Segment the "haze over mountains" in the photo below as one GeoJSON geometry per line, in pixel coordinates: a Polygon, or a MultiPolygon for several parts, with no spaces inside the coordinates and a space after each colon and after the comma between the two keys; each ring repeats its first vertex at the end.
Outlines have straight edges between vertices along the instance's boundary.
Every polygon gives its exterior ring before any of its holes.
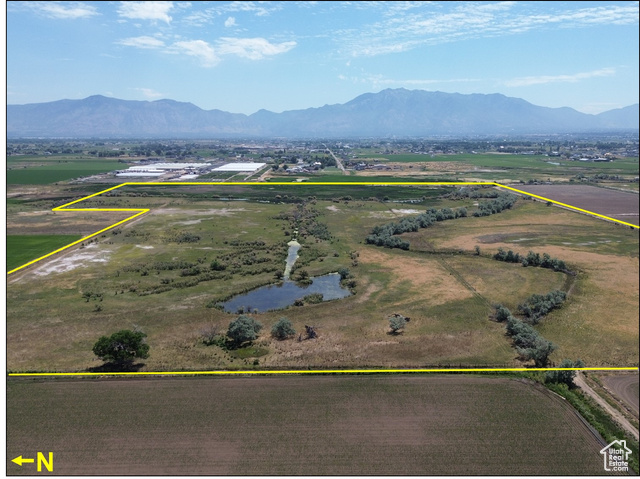
{"type": "Polygon", "coordinates": [[[346,103],[277,113],[261,110],[251,115],[231,113],[219,110],[204,110],[192,104],[170,100],[146,101],[121,100],[97,95],[80,100],[65,100],[43,103],[7,106],[7,137],[12,138],[38,137],[111,138],[201,138],[268,137],[309,138],[468,136],[499,135],[549,134],[639,130],[638,104],[593,115],[581,113],[571,108],[550,108],[537,106],[520,99],[497,94],[462,94],[399,89],[363,94],[346,103]]]}

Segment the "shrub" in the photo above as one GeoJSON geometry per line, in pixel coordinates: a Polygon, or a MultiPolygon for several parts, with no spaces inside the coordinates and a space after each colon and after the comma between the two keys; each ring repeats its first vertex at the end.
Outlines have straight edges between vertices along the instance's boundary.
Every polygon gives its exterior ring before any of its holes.
{"type": "Polygon", "coordinates": [[[262,324],[256,320],[245,315],[241,315],[234,320],[230,322],[227,334],[228,337],[237,344],[242,344],[242,343],[255,340],[258,336],[259,331],[262,329],[262,324]]]}
{"type": "Polygon", "coordinates": [[[271,335],[277,339],[284,340],[295,335],[296,332],[291,322],[285,317],[281,317],[274,325],[271,330],[271,335]]]}
{"type": "Polygon", "coordinates": [[[391,330],[392,334],[398,334],[399,330],[404,328],[408,322],[407,318],[399,314],[394,314],[389,317],[389,323],[391,330]]]}

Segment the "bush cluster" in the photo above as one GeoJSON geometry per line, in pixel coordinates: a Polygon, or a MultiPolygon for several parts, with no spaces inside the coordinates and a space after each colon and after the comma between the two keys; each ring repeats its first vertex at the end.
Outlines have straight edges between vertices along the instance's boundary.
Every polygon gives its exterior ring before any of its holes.
{"type": "Polygon", "coordinates": [[[516,253],[511,250],[506,251],[502,248],[499,248],[497,253],[492,257],[496,260],[512,263],[521,263],[524,267],[531,266],[552,269],[555,271],[560,271],[567,272],[568,270],[564,261],[556,258],[552,258],[548,253],[543,253],[542,258],[539,253],[535,253],[530,250],[526,256],[516,253]]]}
{"type": "MultiPolygon", "coordinates": [[[[573,381],[577,371],[566,370],[568,371],[548,371],[545,376],[545,383],[565,384],[570,388],[575,387],[575,386],[573,381]]],[[[579,359],[575,362],[565,358],[559,365],[560,368],[580,368],[585,367],[584,362],[579,359]]]]}
{"type": "Polygon", "coordinates": [[[481,189],[472,187],[464,186],[458,190],[446,196],[452,199],[460,199],[469,198],[473,199],[480,198],[497,198],[501,192],[493,188],[485,189],[481,189]]]}
{"type": "Polygon", "coordinates": [[[518,306],[518,310],[526,317],[526,321],[532,324],[536,324],[545,316],[554,309],[560,308],[563,303],[566,299],[566,293],[560,290],[555,290],[545,295],[533,294],[523,303],[518,306]]]}
{"type": "Polygon", "coordinates": [[[509,310],[501,305],[496,305],[496,319],[506,317],[506,332],[510,336],[519,355],[526,360],[534,360],[536,367],[546,367],[548,362],[548,356],[558,347],[553,343],[545,339],[530,325],[513,316],[509,310]]]}
{"type": "Polygon", "coordinates": [[[478,217],[487,216],[498,213],[506,209],[510,209],[515,203],[518,198],[514,195],[507,193],[501,193],[494,199],[487,202],[480,203],[477,210],[473,214],[473,216],[478,217]]]}
{"type": "Polygon", "coordinates": [[[542,368],[546,367],[549,360],[549,355],[558,348],[550,341],[542,337],[534,327],[520,320],[511,314],[509,310],[502,305],[503,315],[505,310],[508,317],[506,329],[508,334],[511,338],[518,354],[524,359],[529,360],[533,359],[537,368],[542,368]]]}
{"type": "Polygon", "coordinates": [[[408,241],[402,239],[395,236],[406,232],[415,232],[422,228],[426,228],[437,222],[467,216],[467,211],[465,207],[454,210],[450,208],[445,208],[438,210],[432,208],[417,216],[404,218],[398,222],[392,222],[385,225],[374,227],[370,234],[366,238],[366,243],[389,248],[396,248],[408,250],[410,245],[408,241]]]}

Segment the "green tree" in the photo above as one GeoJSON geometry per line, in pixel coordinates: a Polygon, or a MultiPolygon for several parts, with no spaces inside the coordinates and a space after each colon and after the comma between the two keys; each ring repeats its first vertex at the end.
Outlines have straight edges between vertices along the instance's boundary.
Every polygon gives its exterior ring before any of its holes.
{"type": "Polygon", "coordinates": [[[149,357],[149,346],[145,341],[146,334],[140,332],[128,330],[121,330],[109,336],[103,336],[97,341],[93,347],[93,351],[101,360],[115,363],[121,365],[127,363],[131,363],[134,359],[139,358],[143,359],[149,357]]]}
{"type": "MultiPolygon", "coordinates": [[[[564,371],[548,371],[545,376],[545,382],[550,383],[561,383],[566,384],[570,388],[575,387],[574,380],[576,374],[576,370],[568,370],[564,371]]],[[[579,359],[574,362],[568,359],[564,359],[559,366],[561,368],[581,368],[586,365],[579,359]]]]}
{"type": "Polygon", "coordinates": [[[535,363],[535,367],[542,368],[548,366],[548,357],[557,347],[556,345],[540,336],[538,336],[533,340],[533,344],[527,348],[517,348],[518,353],[525,359],[529,360],[533,359],[535,363]]]}
{"type": "Polygon", "coordinates": [[[226,335],[238,345],[246,342],[255,340],[258,336],[259,331],[262,329],[262,324],[256,320],[245,315],[240,315],[235,320],[231,321],[226,335]]]}
{"type": "Polygon", "coordinates": [[[494,307],[496,308],[495,319],[498,322],[506,322],[512,315],[509,309],[500,304],[499,304],[494,307]]]}
{"type": "Polygon", "coordinates": [[[398,334],[398,331],[406,326],[407,320],[403,315],[395,314],[389,317],[389,322],[392,334],[398,334]]]}
{"type": "Polygon", "coordinates": [[[283,340],[295,335],[296,332],[290,320],[285,317],[281,317],[274,325],[271,330],[272,336],[280,340],[283,340]]]}
{"type": "Polygon", "coordinates": [[[343,267],[339,269],[338,272],[342,280],[349,278],[350,274],[350,272],[349,268],[343,267]]]}

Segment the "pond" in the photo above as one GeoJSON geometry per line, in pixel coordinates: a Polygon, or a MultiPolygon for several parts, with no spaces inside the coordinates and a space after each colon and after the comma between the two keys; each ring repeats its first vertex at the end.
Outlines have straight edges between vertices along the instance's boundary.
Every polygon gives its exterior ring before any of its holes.
{"type": "Polygon", "coordinates": [[[241,308],[244,312],[255,311],[262,312],[272,310],[283,309],[294,304],[296,300],[317,292],[323,295],[323,301],[341,299],[351,295],[350,291],[340,285],[340,276],[337,272],[325,275],[311,278],[312,283],[308,285],[301,285],[288,279],[282,283],[260,287],[247,293],[236,296],[221,304],[226,312],[237,313],[241,308]]]}

